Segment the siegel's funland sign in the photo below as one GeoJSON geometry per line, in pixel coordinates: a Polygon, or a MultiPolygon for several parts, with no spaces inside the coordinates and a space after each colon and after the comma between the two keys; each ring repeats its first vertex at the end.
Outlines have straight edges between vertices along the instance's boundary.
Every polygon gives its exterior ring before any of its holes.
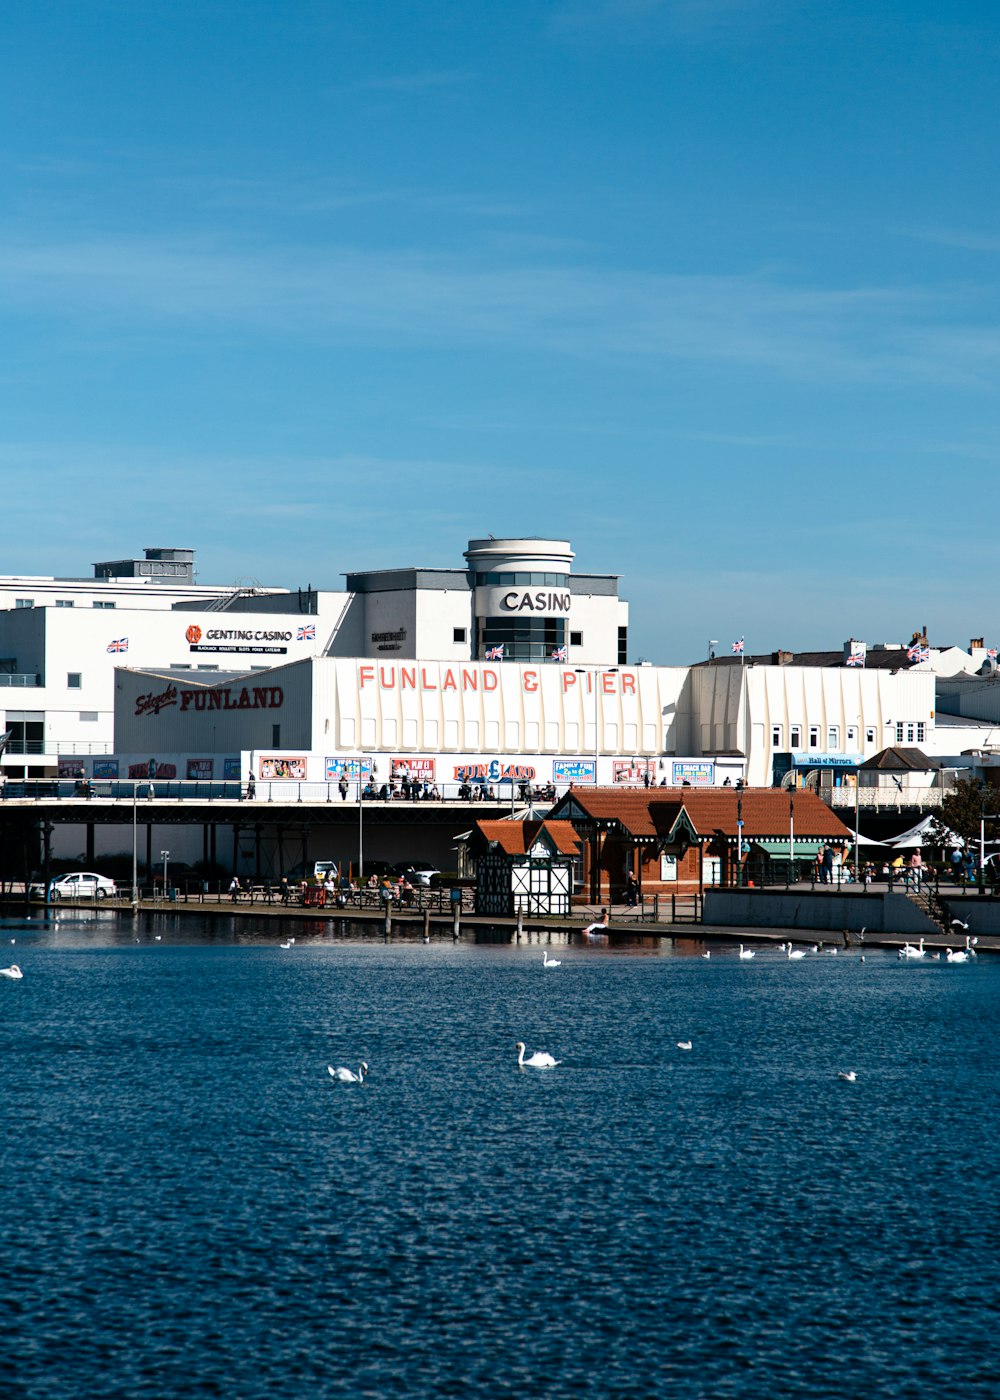
{"type": "Polygon", "coordinates": [[[157,715],[166,708],[177,707],[179,711],[217,711],[279,709],[283,707],[283,690],[280,686],[224,687],[197,689],[179,688],[171,683],[163,691],[137,696],[135,708],[135,716],[157,715]]]}

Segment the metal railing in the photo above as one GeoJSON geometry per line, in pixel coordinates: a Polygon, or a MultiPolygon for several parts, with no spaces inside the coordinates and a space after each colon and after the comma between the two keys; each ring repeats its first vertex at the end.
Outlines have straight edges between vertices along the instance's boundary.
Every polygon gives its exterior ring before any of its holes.
{"type": "MultiPolygon", "coordinates": [[[[55,799],[116,800],[199,801],[240,801],[257,805],[304,803],[331,805],[358,812],[357,784],[344,798],[337,782],[304,782],[292,781],[256,782],[252,790],[241,779],[85,778],[60,777],[32,779],[8,778],[0,786],[0,799],[50,800],[55,799]]],[[[510,809],[528,803],[544,806],[555,801],[559,791],[553,785],[532,790],[516,785],[512,800],[509,784],[489,787],[447,782],[427,791],[412,786],[408,797],[399,789],[362,796],[364,809],[417,807],[430,803],[468,804],[472,808],[510,809]]]]}
{"type": "Polygon", "coordinates": [[[819,789],[819,794],[832,808],[871,811],[876,810],[895,810],[914,807],[923,808],[941,806],[948,789],[937,786],[903,787],[862,787],[844,786],[819,789]]]}
{"type": "Polygon", "coordinates": [[[0,687],[25,688],[35,688],[44,686],[41,675],[36,673],[18,673],[2,672],[0,676],[0,687]]]}

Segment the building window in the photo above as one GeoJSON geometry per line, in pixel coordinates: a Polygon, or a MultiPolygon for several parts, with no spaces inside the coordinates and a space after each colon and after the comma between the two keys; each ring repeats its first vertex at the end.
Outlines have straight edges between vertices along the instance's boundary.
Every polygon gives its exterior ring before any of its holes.
{"type": "Polygon", "coordinates": [[[67,676],[67,686],[71,689],[78,689],[82,688],[82,673],[70,672],[67,676]]]}
{"type": "Polygon", "coordinates": [[[276,748],[280,747],[280,724],[272,724],[272,747],[276,748]]]}
{"type": "Polygon", "coordinates": [[[618,628],[618,653],[617,660],[619,665],[627,665],[627,627],[622,626],[618,628]]]}
{"type": "Polygon", "coordinates": [[[895,732],[896,742],[901,744],[903,742],[904,734],[904,726],[902,722],[895,724],[895,732]]]}
{"type": "Polygon", "coordinates": [[[29,609],[34,607],[34,598],[17,598],[15,601],[15,609],[29,609]]]}
{"type": "Polygon", "coordinates": [[[80,722],[97,722],[99,718],[98,712],[80,712],[79,716],[80,722]]]}
{"type": "Polygon", "coordinates": [[[488,659],[488,653],[496,647],[502,647],[501,657],[509,661],[548,661],[554,650],[565,644],[565,624],[562,618],[516,618],[489,618],[484,620],[481,642],[480,659],[488,659]]]}
{"type": "Polygon", "coordinates": [[[817,725],[811,725],[809,728],[809,750],[818,750],[820,746],[820,727],[817,725]]]}
{"type": "Polygon", "coordinates": [[[783,731],[783,725],[773,725],[771,738],[772,748],[777,751],[782,749],[783,731]]]}
{"type": "Polygon", "coordinates": [[[916,734],[917,742],[920,743],[924,742],[926,733],[925,723],[919,721],[916,726],[916,734]]]}
{"type": "Polygon", "coordinates": [[[580,631],[570,631],[570,646],[575,647],[579,647],[583,645],[583,633],[580,631]]]}
{"type": "Polygon", "coordinates": [[[865,732],[865,739],[866,745],[874,745],[876,742],[876,730],[874,726],[867,726],[865,732]]]}
{"type": "Polygon", "coordinates": [[[110,609],[114,609],[116,605],[114,601],[93,601],[93,607],[97,609],[102,609],[106,610],[110,609]]]}
{"type": "Polygon", "coordinates": [[[908,722],[906,728],[906,733],[907,743],[913,743],[915,737],[914,726],[913,722],[908,722]]]}
{"type": "Polygon", "coordinates": [[[839,726],[828,726],[827,737],[827,750],[830,752],[838,751],[840,746],[840,735],[839,726]]]}
{"type": "Polygon", "coordinates": [[[846,744],[848,749],[852,750],[856,748],[858,731],[856,726],[851,725],[846,728],[846,744]]]}
{"type": "Polygon", "coordinates": [[[790,748],[793,750],[801,749],[801,726],[797,724],[792,724],[790,728],[790,748]]]}
{"type": "Polygon", "coordinates": [[[56,608],[72,608],[74,605],[74,600],[56,599],[56,608]]]}
{"type": "Polygon", "coordinates": [[[455,627],[453,630],[453,643],[463,643],[467,641],[467,630],[463,627],[455,627]]]}

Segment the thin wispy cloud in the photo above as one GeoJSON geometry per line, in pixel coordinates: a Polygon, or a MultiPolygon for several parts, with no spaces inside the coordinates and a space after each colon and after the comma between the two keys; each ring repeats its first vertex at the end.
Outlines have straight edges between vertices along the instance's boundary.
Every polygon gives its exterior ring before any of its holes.
{"type": "Polygon", "coordinates": [[[571,0],[556,9],[550,21],[549,30],[555,37],[611,39],[627,43],[646,41],[698,41],[723,36],[728,40],[774,26],[809,8],[809,0],[571,0]]]}
{"type": "Polygon", "coordinates": [[[366,92],[416,94],[445,90],[453,90],[464,87],[473,82],[476,76],[472,71],[453,69],[409,73],[377,75],[344,85],[340,90],[354,92],[366,92]]]}
{"type": "Polygon", "coordinates": [[[903,229],[904,236],[932,244],[968,251],[992,254],[1000,253],[1000,233],[993,235],[985,235],[955,230],[937,229],[903,229]]]}
{"type": "Polygon", "coordinates": [[[813,287],[794,284],[771,272],[690,276],[576,266],[524,266],[415,253],[290,246],[255,250],[214,241],[121,239],[52,243],[0,240],[0,291],[10,308],[85,321],[96,314],[137,330],[197,329],[202,334],[250,325],[307,343],[477,346],[599,359],[607,356],[726,363],[799,378],[828,377],[844,382],[980,381],[982,361],[1000,354],[1000,324],[984,318],[981,288],[813,287]]]}

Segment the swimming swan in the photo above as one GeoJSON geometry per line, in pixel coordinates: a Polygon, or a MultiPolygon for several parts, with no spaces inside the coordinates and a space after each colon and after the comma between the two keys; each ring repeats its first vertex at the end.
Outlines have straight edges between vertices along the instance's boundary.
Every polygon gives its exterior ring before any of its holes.
{"type": "Polygon", "coordinates": [[[857,1081],[857,1073],[852,1070],[850,1071],[842,1071],[838,1072],[838,1078],[846,1082],[853,1083],[857,1081]]]}
{"type": "Polygon", "coordinates": [[[0,975],[13,980],[19,980],[23,978],[23,973],[17,964],[14,964],[9,967],[0,969],[0,975]]]}
{"type": "Polygon", "coordinates": [[[553,968],[561,966],[561,960],[550,959],[547,952],[543,952],[543,966],[547,968],[553,968]]]}
{"type": "Polygon", "coordinates": [[[751,949],[744,949],[744,946],[740,943],[738,955],[741,960],[748,960],[755,957],[755,950],[751,949]]]}
{"type": "Polygon", "coordinates": [[[693,1044],[690,1040],[678,1042],[676,1044],[678,1049],[684,1051],[688,1051],[692,1050],[693,1044]]]}
{"type": "Polygon", "coordinates": [[[518,1051],[518,1065],[521,1069],[525,1067],[542,1068],[554,1067],[561,1063],[546,1052],[535,1052],[529,1057],[525,1058],[525,1042],[517,1042],[515,1047],[518,1051]]]}
{"type": "Polygon", "coordinates": [[[368,1066],[366,1062],[361,1062],[357,1074],[345,1067],[333,1067],[328,1065],[328,1072],[334,1079],[344,1083],[363,1083],[365,1075],[368,1071],[368,1066]]]}
{"type": "Polygon", "coordinates": [[[955,950],[948,948],[946,952],[946,960],[949,962],[963,963],[969,960],[971,954],[971,950],[955,950]]]}
{"type": "Polygon", "coordinates": [[[918,946],[914,946],[907,943],[904,945],[900,955],[904,958],[922,958],[925,956],[924,943],[924,939],[921,938],[918,946]]]}
{"type": "Polygon", "coordinates": [[[791,960],[798,960],[806,958],[806,951],[802,949],[794,949],[790,943],[788,945],[787,958],[791,960]]]}

